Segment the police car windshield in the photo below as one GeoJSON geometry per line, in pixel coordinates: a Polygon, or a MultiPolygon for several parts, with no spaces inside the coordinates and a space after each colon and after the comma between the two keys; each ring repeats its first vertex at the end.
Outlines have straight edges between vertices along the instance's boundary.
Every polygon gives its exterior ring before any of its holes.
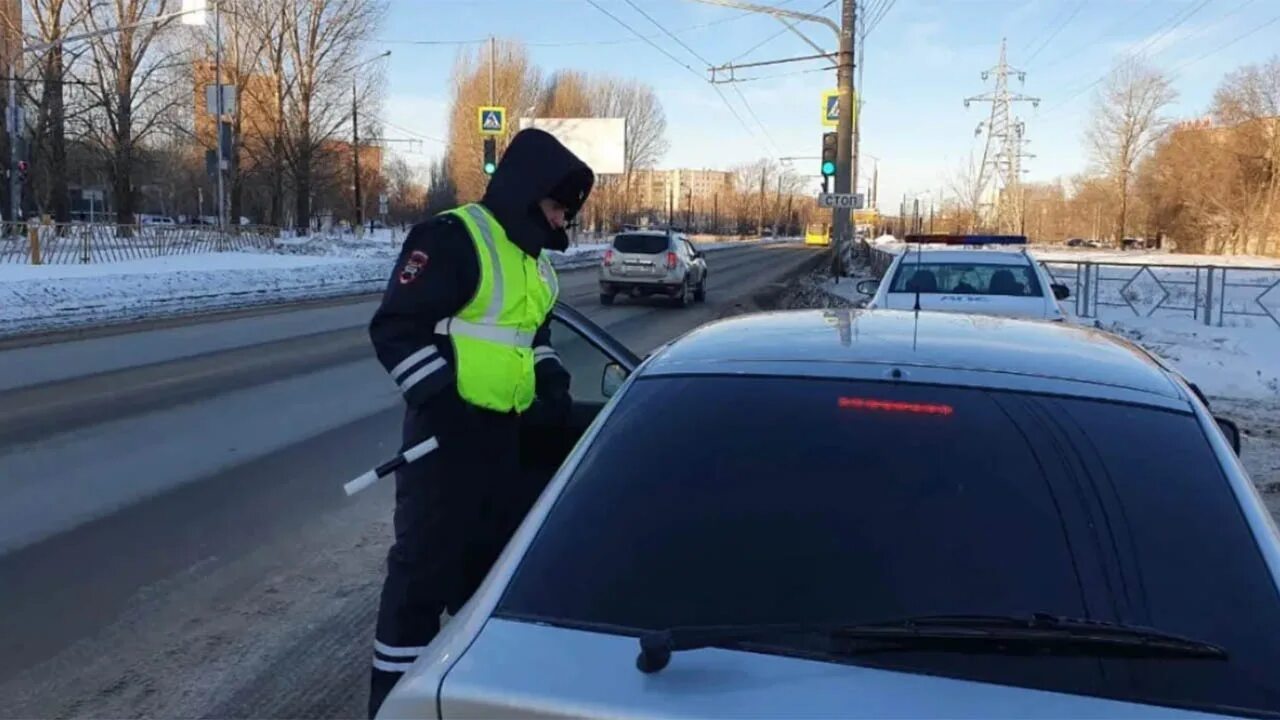
{"type": "Polygon", "coordinates": [[[1105,673],[1092,658],[913,652],[850,657],[822,656],[820,643],[773,641],[763,650],[1018,686],[1201,707],[1280,708],[1280,644],[1257,628],[1280,626],[1280,598],[1202,430],[1191,414],[1082,399],[976,389],[820,379],[703,376],[640,378],[606,421],[522,560],[497,611],[502,616],[631,634],[687,626],[821,622],[856,623],[931,614],[1025,615],[1036,612],[1140,625],[1221,645],[1231,659],[1207,664],[1167,658],[1108,658],[1105,673]]]}
{"type": "Polygon", "coordinates": [[[917,263],[911,258],[905,258],[899,268],[890,287],[890,292],[944,293],[1028,297],[1037,297],[1043,295],[1039,281],[1029,265],[940,262],[917,263]]]}

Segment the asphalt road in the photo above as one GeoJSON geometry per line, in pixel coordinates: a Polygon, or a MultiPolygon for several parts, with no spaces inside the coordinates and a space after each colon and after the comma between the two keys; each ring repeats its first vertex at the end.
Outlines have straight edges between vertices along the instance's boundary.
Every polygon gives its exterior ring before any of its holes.
{"type": "MultiPolygon", "coordinates": [[[[391,484],[385,482],[354,498],[344,497],[339,485],[396,450],[401,410],[398,394],[372,356],[364,328],[375,302],[361,299],[288,310],[262,310],[81,337],[42,338],[39,345],[0,345],[0,717],[350,717],[363,715],[371,635],[382,564],[390,534],[391,484]]],[[[736,312],[814,258],[813,251],[797,246],[754,246],[710,254],[709,301],[684,310],[644,301],[599,306],[593,270],[562,273],[562,296],[640,354],[704,322],[736,312]]]]}

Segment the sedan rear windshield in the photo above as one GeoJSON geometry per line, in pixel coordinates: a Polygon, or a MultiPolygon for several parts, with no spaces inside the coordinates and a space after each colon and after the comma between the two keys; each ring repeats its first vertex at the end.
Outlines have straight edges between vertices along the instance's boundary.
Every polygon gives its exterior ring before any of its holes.
{"type": "Polygon", "coordinates": [[[909,652],[829,659],[901,670],[1184,707],[1280,711],[1280,597],[1219,464],[1193,415],[1148,407],[992,390],[814,379],[703,376],[640,379],[628,390],[573,473],[517,570],[498,610],[502,616],[626,634],[678,626],[752,623],[867,622],[929,614],[1054,614],[1148,626],[1224,646],[1230,660],[1050,657],[909,652]]]}
{"type": "Polygon", "coordinates": [[[942,293],[1036,297],[1041,296],[1042,291],[1038,280],[1030,265],[985,264],[979,263],[917,263],[905,257],[893,279],[890,292],[901,292],[942,293]]]}
{"type": "Polygon", "coordinates": [[[613,247],[619,252],[637,254],[656,254],[666,252],[668,248],[668,238],[664,235],[634,234],[622,234],[615,237],[613,247]]]}

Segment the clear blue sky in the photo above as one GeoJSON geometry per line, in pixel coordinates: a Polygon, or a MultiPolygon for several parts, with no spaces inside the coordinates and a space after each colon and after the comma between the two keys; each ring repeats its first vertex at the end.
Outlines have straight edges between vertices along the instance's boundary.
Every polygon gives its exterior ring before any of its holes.
{"type": "MultiPolygon", "coordinates": [[[[879,158],[882,205],[895,207],[903,193],[937,192],[971,151],[982,152],[973,131],[985,114],[979,105],[966,110],[961,100],[989,89],[979,74],[996,63],[1002,36],[1008,38],[1010,64],[1027,71],[1025,84],[1014,89],[1043,99],[1038,109],[1019,105],[1036,158],[1027,161],[1031,180],[1049,179],[1082,171],[1089,163],[1082,137],[1094,89],[1087,87],[1102,76],[1115,59],[1134,52],[1172,74],[1181,97],[1170,113],[1189,118],[1204,113],[1223,74],[1243,64],[1265,61],[1280,50],[1280,0],[886,0],[892,5],[866,41],[863,98],[863,153],[879,158]]],[[[565,69],[608,72],[640,79],[654,85],[667,113],[670,149],[660,166],[725,168],[766,156],[816,155],[820,146],[819,95],[835,84],[834,70],[797,73],[822,67],[814,61],[759,69],[756,74],[783,77],[714,87],[705,82],[704,63],[664,34],[624,0],[597,0],[602,6],[699,73],[691,73],[583,0],[393,0],[376,50],[389,49],[387,122],[421,136],[444,137],[454,45],[410,45],[402,41],[466,41],[494,34],[530,43],[533,60],[543,72],[565,69]],[[715,91],[717,87],[743,120],[740,124],[715,91]]],[[[773,19],[687,0],[632,0],[709,62],[719,64],[735,58],[784,27],[773,19]]],[[[792,33],[783,33],[739,60],[745,63],[814,53],[792,33]]],[[[838,19],[839,0],[755,0],[838,19]]],[[[804,32],[824,47],[835,48],[831,31],[813,24],[804,32]]],[[[440,143],[425,142],[424,153],[405,157],[418,166],[442,151],[440,143]]],[[[798,161],[795,166],[803,173],[815,171],[817,161],[798,161]]],[[[393,126],[387,137],[410,137],[393,126]]],[[[882,0],[862,0],[874,9],[882,0]]]]}

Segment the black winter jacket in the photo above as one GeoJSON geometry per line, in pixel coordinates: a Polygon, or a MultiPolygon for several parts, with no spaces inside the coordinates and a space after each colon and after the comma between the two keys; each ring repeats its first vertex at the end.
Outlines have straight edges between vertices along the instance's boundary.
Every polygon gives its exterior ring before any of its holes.
{"type": "MultiPolygon", "coordinates": [[[[413,227],[407,236],[381,302],[370,323],[369,332],[378,359],[400,389],[410,409],[431,411],[435,399],[455,396],[454,387],[454,354],[448,337],[434,333],[438,321],[458,314],[478,290],[480,268],[474,244],[461,220],[444,213],[413,227]]],[[[537,204],[542,198],[554,195],[576,215],[595,181],[590,169],[552,136],[537,130],[524,130],[513,138],[481,201],[503,227],[510,240],[535,259],[545,247],[562,250],[568,242],[563,230],[552,230],[537,204]]],[[[543,352],[535,366],[539,412],[557,416],[568,411],[568,374],[554,355],[543,352]]],[[[545,322],[535,336],[534,350],[551,346],[550,327],[545,322]]]]}

